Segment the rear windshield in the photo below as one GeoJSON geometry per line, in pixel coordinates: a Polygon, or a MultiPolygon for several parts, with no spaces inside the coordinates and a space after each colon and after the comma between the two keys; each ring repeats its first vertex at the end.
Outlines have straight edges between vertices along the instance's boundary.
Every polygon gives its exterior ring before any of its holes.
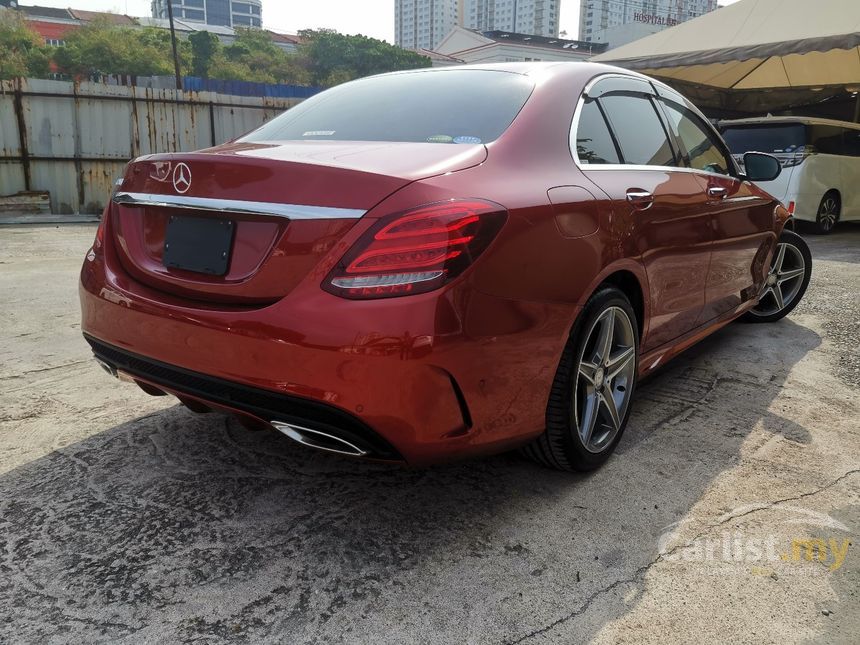
{"type": "Polygon", "coordinates": [[[802,124],[776,124],[764,126],[730,126],[723,130],[722,134],[732,153],[741,154],[751,151],[770,153],[790,153],[807,144],[806,127],[802,124]]]}
{"type": "Polygon", "coordinates": [[[532,92],[533,82],[523,75],[506,72],[479,70],[451,70],[436,72],[407,73],[368,78],[344,84],[308,99],[242,139],[248,142],[300,141],[311,140],[417,142],[454,144],[485,143],[497,139],[509,126],[532,92]]]}

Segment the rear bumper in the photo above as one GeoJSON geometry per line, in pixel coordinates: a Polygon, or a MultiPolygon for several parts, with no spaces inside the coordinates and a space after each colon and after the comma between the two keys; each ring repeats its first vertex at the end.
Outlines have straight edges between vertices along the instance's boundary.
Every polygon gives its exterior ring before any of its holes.
{"type": "Polygon", "coordinates": [[[82,329],[100,359],[164,391],[271,423],[280,419],[310,428],[336,428],[370,449],[368,456],[420,465],[503,451],[523,443],[543,432],[547,395],[576,309],[570,306],[518,302],[487,296],[462,284],[456,289],[400,298],[355,303],[327,294],[319,288],[319,276],[312,276],[283,300],[262,308],[217,306],[181,299],[152,289],[127,275],[106,243],[103,254],[85,261],[81,275],[82,329]]]}
{"type": "Polygon", "coordinates": [[[389,461],[399,461],[403,459],[393,446],[356,417],[327,404],[230,382],[169,365],[116,348],[85,335],[98,362],[113,372],[130,376],[150,393],[153,388],[182,397],[196,408],[193,402],[197,402],[267,423],[276,422],[314,430],[338,437],[358,448],[366,457],[389,461]]]}

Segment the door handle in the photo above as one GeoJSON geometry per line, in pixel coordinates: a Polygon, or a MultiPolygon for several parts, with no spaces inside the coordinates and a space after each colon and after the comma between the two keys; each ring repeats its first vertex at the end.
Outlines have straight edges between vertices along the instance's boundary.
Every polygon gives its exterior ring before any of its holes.
{"type": "Polygon", "coordinates": [[[627,201],[631,203],[636,209],[645,210],[651,207],[654,201],[654,195],[650,192],[637,189],[628,189],[626,193],[627,201]]]}
{"type": "Polygon", "coordinates": [[[716,186],[712,186],[707,188],[707,193],[709,197],[716,200],[720,200],[725,199],[728,193],[727,189],[723,187],[716,186]]]}

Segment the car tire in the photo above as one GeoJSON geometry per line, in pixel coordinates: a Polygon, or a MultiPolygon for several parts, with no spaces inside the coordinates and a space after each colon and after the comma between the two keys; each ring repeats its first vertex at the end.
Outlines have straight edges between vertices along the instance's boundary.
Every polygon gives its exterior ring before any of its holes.
{"type": "Polygon", "coordinates": [[[823,197],[820,203],[815,222],[816,226],[816,233],[823,235],[830,234],[839,220],[841,209],[841,200],[839,194],[835,191],[829,191],[823,197]]]}
{"type": "Polygon", "coordinates": [[[562,355],[551,390],[547,407],[545,432],[522,450],[525,455],[545,466],[566,471],[589,471],[597,468],[607,460],[620,440],[629,418],[637,378],[639,351],[639,330],[635,312],[625,294],[615,287],[604,287],[591,296],[580,315],[562,355]]]}
{"type": "Polygon", "coordinates": [[[774,322],[783,318],[795,308],[806,292],[812,274],[812,259],[810,250],[804,239],[796,233],[784,230],[779,238],[763,293],[759,299],[759,303],[741,317],[744,322],[759,323],[774,322]]]}

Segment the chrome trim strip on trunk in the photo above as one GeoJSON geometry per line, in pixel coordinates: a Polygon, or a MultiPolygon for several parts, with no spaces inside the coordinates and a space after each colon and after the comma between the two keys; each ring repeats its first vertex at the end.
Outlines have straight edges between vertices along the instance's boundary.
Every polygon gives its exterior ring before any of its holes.
{"type": "Polygon", "coordinates": [[[160,207],[189,209],[234,214],[262,215],[296,220],[319,219],[359,219],[368,211],[358,209],[354,209],[249,201],[234,200],[176,195],[170,195],[124,192],[117,192],[113,198],[113,203],[134,207],[160,207]]]}

